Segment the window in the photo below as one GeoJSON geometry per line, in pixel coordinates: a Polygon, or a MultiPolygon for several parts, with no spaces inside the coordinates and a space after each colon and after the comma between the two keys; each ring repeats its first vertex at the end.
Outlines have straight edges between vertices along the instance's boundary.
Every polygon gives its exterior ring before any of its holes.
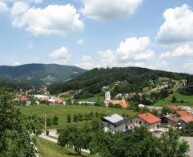
{"type": "Polygon", "coordinates": [[[141,121],[139,121],[139,124],[141,124],[141,121]]]}

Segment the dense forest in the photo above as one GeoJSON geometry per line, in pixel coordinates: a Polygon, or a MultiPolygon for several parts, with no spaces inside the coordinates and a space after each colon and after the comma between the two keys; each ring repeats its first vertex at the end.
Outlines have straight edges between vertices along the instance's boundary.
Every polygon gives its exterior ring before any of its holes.
{"type": "Polygon", "coordinates": [[[48,90],[49,88],[50,93],[55,94],[65,92],[70,90],[74,90],[81,89],[81,90],[80,94],[88,96],[90,94],[96,94],[101,92],[102,87],[107,86],[114,84],[118,81],[118,85],[116,85],[113,92],[119,93],[120,91],[124,93],[136,92],[140,92],[145,87],[149,85],[149,81],[152,80],[156,80],[160,77],[165,77],[177,80],[182,79],[192,78],[192,76],[188,74],[187,74],[168,72],[157,70],[152,70],[144,68],[133,67],[115,68],[117,67],[113,68],[96,68],[86,72],[78,77],[74,79],[64,83],[55,83],[49,86],[48,90]]]}
{"type": "Polygon", "coordinates": [[[51,84],[51,83],[60,81],[64,82],[76,77],[84,73],[86,71],[85,70],[75,66],[69,66],[53,64],[25,64],[27,65],[13,66],[0,66],[0,79],[6,79],[15,80],[23,82],[27,82],[34,85],[40,85],[44,84],[46,85],[51,84]]]}

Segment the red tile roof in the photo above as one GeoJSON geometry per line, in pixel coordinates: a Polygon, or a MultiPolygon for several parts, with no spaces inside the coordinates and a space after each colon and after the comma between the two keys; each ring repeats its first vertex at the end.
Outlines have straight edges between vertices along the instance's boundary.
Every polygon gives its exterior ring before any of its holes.
{"type": "Polygon", "coordinates": [[[130,105],[124,100],[110,100],[108,101],[109,105],[114,104],[112,105],[118,104],[124,108],[126,108],[130,105]]]}
{"type": "Polygon", "coordinates": [[[150,124],[152,124],[160,122],[161,120],[157,117],[150,113],[146,113],[142,114],[138,114],[138,118],[140,118],[144,120],[146,122],[150,124]]]}
{"type": "Polygon", "coordinates": [[[177,111],[177,114],[181,115],[180,116],[180,117],[189,116],[189,113],[185,111],[177,111]]]}
{"type": "Polygon", "coordinates": [[[189,116],[184,116],[180,118],[182,120],[186,123],[192,122],[193,120],[193,116],[191,115],[187,115],[189,116]]]}

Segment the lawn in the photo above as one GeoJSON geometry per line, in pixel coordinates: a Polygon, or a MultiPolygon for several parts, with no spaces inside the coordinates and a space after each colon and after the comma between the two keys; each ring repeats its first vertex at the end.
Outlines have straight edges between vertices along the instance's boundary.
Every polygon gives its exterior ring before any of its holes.
{"type": "MultiPolygon", "coordinates": [[[[47,116],[48,117],[54,117],[54,115],[58,115],[59,119],[59,124],[60,125],[48,127],[51,129],[52,128],[62,128],[67,125],[71,125],[73,123],[67,123],[67,115],[82,114],[82,115],[87,114],[91,112],[95,113],[96,112],[101,113],[106,115],[116,113],[121,115],[124,114],[129,116],[130,117],[134,115],[134,113],[128,110],[124,109],[120,109],[104,107],[86,106],[82,105],[58,106],[53,106],[41,105],[39,106],[21,106],[20,108],[22,113],[27,114],[33,114],[38,115],[44,117],[45,113],[47,116]]],[[[83,125],[89,122],[87,121],[83,121],[81,122],[77,122],[73,124],[79,125],[83,125]]]]}
{"type": "Polygon", "coordinates": [[[170,95],[166,98],[159,101],[154,105],[158,106],[162,106],[170,104],[174,104],[186,106],[193,106],[193,96],[189,96],[183,95],[177,92],[174,92],[176,93],[170,95]],[[176,103],[171,103],[172,97],[173,96],[175,96],[178,102],[177,103],[175,102],[176,103]],[[184,103],[183,103],[179,101],[184,101],[184,103]]]}
{"type": "MultiPolygon", "coordinates": [[[[56,144],[46,140],[42,139],[38,137],[35,138],[36,142],[36,146],[38,150],[39,154],[40,157],[79,157],[74,151],[73,149],[68,148],[64,148],[56,144]]],[[[84,156],[86,156],[85,153],[84,156]]]]}

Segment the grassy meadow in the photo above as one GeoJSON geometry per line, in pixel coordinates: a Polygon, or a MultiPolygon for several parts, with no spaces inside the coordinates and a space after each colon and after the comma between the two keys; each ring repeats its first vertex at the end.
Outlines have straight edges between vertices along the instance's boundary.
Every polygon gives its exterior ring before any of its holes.
{"type": "Polygon", "coordinates": [[[154,105],[159,106],[164,106],[169,104],[173,104],[185,106],[193,106],[193,96],[191,96],[183,95],[177,92],[174,92],[174,93],[170,95],[166,98],[159,101],[154,105]],[[173,103],[171,101],[173,96],[175,96],[177,100],[177,102],[173,103]]]}
{"type": "MultiPolygon", "coordinates": [[[[42,139],[38,137],[35,138],[36,142],[36,146],[38,150],[39,154],[40,157],[79,157],[75,152],[73,149],[64,147],[64,148],[56,144],[46,140],[42,139]]],[[[89,155],[83,153],[82,157],[83,156],[85,157],[89,155]]]]}
{"type": "Polygon", "coordinates": [[[74,122],[73,121],[70,123],[67,122],[67,115],[71,115],[72,119],[74,118],[72,116],[72,115],[77,114],[81,114],[83,115],[88,114],[91,112],[95,113],[97,112],[100,114],[104,114],[106,115],[116,113],[121,115],[124,114],[129,116],[130,117],[134,115],[135,113],[125,109],[120,109],[104,107],[86,106],[82,105],[58,106],[53,106],[42,105],[38,106],[21,106],[20,109],[22,113],[29,115],[29,114],[33,114],[44,117],[45,113],[47,116],[48,117],[54,117],[54,115],[57,115],[59,118],[59,125],[55,126],[51,126],[47,128],[53,129],[51,128],[63,128],[64,126],[73,124],[78,125],[83,125],[87,123],[88,123],[88,121],[74,122]]]}

